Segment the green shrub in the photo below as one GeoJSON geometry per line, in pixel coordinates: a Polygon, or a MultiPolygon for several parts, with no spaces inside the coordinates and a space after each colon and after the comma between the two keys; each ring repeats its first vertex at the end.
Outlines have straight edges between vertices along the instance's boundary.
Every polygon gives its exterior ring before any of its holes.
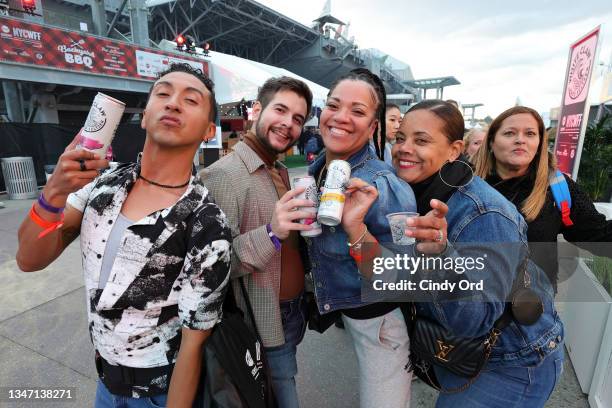
{"type": "Polygon", "coordinates": [[[586,264],[600,283],[608,293],[612,296],[612,259],[605,257],[594,256],[585,259],[586,264]]]}
{"type": "Polygon", "coordinates": [[[598,122],[588,127],[586,132],[581,157],[577,183],[590,195],[593,201],[610,201],[609,192],[612,187],[610,179],[612,172],[612,115],[606,115],[598,122]]]}

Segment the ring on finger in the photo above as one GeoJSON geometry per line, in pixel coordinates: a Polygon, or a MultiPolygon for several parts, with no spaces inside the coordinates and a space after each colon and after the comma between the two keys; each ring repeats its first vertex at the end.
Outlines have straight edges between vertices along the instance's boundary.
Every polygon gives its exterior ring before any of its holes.
{"type": "Polygon", "coordinates": [[[443,239],[443,234],[442,230],[437,230],[438,234],[438,235],[435,239],[436,242],[441,242],[443,239]]]}
{"type": "Polygon", "coordinates": [[[86,171],[87,169],[86,164],[85,166],[85,162],[83,159],[79,160],[80,170],[81,171],[86,171]]]}

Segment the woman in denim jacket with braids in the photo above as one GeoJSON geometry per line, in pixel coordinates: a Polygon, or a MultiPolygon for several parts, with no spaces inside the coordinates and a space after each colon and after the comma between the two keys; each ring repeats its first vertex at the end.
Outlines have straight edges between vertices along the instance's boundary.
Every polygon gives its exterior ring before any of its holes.
{"type": "Polygon", "coordinates": [[[403,408],[409,405],[410,397],[411,373],[406,369],[409,359],[409,344],[405,321],[396,303],[363,303],[361,296],[361,278],[355,262],[349,253],[348,243],[357,243],[371,235],[381,242],[392,242],[391,236],[385,214],[401,211],[405,208],[416,209],[414,196],[408,184],[397,178],[391,166],[381,161],[384,150],[384,137],[378,142],[378,126],[382,127],[380,134],[385,135],[385,93],[381,80],[366,69],[357,69],[340,78],[331,86],[326,105],[320,116],[320,129],[326,149],[309,168],[309,173],[314,176],[320,187],[324,184],[327,166],[332,160],[341,159],[350,163],[352,175],[375,185],[379,193],[379,198],[363,218],[367,231],[346,230],[340,225],[333,227],[323,226],[322,234],[313,238],[307,238],[315,294],[319,311],[323,314],[341,310],[345,327],[353,339],[359,366],[361,408],[403,408]],[[369,143],[370,138],[374,139],[374,148],[369,143]]]}

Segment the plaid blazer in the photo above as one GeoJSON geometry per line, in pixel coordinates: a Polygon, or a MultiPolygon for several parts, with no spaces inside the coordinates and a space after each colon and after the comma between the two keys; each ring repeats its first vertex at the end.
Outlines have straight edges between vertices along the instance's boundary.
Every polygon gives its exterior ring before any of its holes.
{"type": "MultiPolygon", "coordinates": [[[[266,231],[266,226],[271,220],[275,204],[278,200],[278,193],[262,159],[244,142],[238,142],[230,153],[200,172],[201,179],[210,192],[212,198],[225,214],[228,220],[233,238],[232,250],[231,274],[235,296],[241,309],[247,311],[237,278],[243,276],[252,305],[258,330],[265,347],[279,346],[285,344],[279,305],[279,297],[281,270],[281,252],[276,250],[266,231]]],[[[282,163],[276,161],[275,167],[285,167],[282,163]]],[[[247,323],[251,324],[250,319],[246,318],[247,323]]]]}

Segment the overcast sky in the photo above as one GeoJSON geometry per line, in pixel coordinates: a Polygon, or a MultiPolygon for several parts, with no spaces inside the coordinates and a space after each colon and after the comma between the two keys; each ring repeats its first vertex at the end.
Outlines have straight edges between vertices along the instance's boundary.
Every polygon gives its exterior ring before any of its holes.
{"type": "MultiPolygon", "coordinates": [[[[332,15],[345,22],[351,22],[350,35],[354,36],[359,48],[377,48],[410,65],[416,79],[452,75],[462,84],[444,89],[444,99],[452,98],[464,103],[482,103],[486,106],[477,109],[477,117],[494,116],[514,105],[517,98],[524,104],[544,113],[560,104],[570,44],[602,23],[604,32],[598,60],[609,65],[612,51],[612,0],[585,0],[581,1],[551,0],[478,1],[434,0],[427,1],[403,0],[332,0],[332,15]]],[[[259,2],[308,26],[320,15],[326,0],[295,1],[277,0],[258,0],[259,2]]],[[[599,98],[604,67],[599,67],[594,71],[590,99],[599,98]]],[[[428,97],[433,97],[436,91],[428,91],[428,97]]]]}

